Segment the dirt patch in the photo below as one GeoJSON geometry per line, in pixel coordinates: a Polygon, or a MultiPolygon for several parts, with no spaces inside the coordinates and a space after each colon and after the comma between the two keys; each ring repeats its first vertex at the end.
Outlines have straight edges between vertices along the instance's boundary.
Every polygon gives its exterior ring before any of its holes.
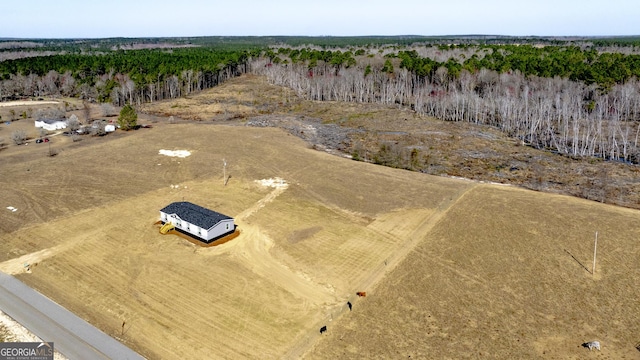
{"type": "Polygon", "coordinates": [[[31,106],[50,105],[56,105],[61,103],[57,101],[9,101],[7,102],[0,102],[0,107],[24,106],[31,106]]]}
{"type": "Polygon", "coordinates": [[[523,358],[588,358],[594,356],[617,358],[637,358],[636,335],[640,328],[627,313],[640,310],[635,300],[633,278],[623,274],[637,267],[635,258],[640,252],[635,240],[640,234],[638,229],[613,225],[639,219],[639,212],[599,204],[569,197],[536,193],[515,188],[481,185],[474,188],[454,204],[402,263],[360,301],[354,303],[353,311],[344,315],[306,357],[310,359],[329,359],[339,357],[466,358],[487,357],[502,359],[523,358]],[[597,229],[600,237],[607,232],[606,250],[598,245],[599,276],[594,277],[563,250],[567,250],[587,264],[593,255],[593,236],[597,229]],[[599,339],[603,352],[590,352],[580,344],[599,339]],[[595,210],[600,215],[595,218],[591,216],[595,210]]]}
{"type": "Polygon", "coordinates": [[[517,185],[533,190],[570,195],[591,200],[640,209],[640,167],[616,162],[607,162],[594,158],[573,158],[555,154],[551,151],[536,150],[506,136],[495,128],[465,123],[446,122],[418,115],[404,107],[352,103],[305,101],[294,96],[291,90],[267,84],[264,78],[253,75],[246,75],[232,80],[220,86],[179,102],[162,102],[145,105],[144,110],[159,114],[179,116],[220,123],[237,124],[259,127],[279,127],[307,141],[312,148],[364,161],[436,175],[454,176],[477,180],[517,185]],[[183,101],[188,103],[183,109],[180,105],[183,101]],[[211,104],[216,104],[216,110],[210,108],[211,104]],[[242,103],[242,109],[233,107],[242,103]]]}
{"type": "MultiPolygon", "coordinates": [[[[638,312],[638,287],[633,276],[638,270],[638,227],[619,225],[638,223],[639,212],[573,198],[383,167],[326,154],[278,127],[236,126],[260,114],[259,98],[267,101],[263,111],[302,112],[304,116],[357,130],[360,123],[369,126],[362,136],[391,141],[397,136],[410,136],[420,121],[425,129],[416,140],[448,143],[453,149],[432,150],[444,156],[437,166],[451,166],[468,150],[469,171],[478,170],[499,153],[501,136],[475,136],[468,128],[409,117],[409,113],[389,108],[315,104],[299,109],[300,100],[287,101],[283,90],[248,86],[240,79],[215,93],[254,109],[246,117],[224,122],[210,118],[188,121],[157,120],[153,128],[64,145],[56,158],[45,157],[35,146],[6,149],[0,155],[3,180],[12,185],[0,196],[0,260],[6,264],[28,254],[39,254],[38,265],[19,278],[148,358],[398,358],[540,358],[581,358],[585,353],[580,344],[597,338],[612,358],[633,358],[640,328],[629,314],[638,312]],[[242,233],[233,241],[206,249],[157,233],[158,210],[175,201],[191,201],[226,214],[234,214],[242,233]],[[594,228],[600,232],[596,278],[577,263],[590,264],[594,228]],[[192,150],[186,159],[159,155],[158,148],[192,150]],[[217,341],[204,341],[192,334],[215,334],[217,341]],[[487,142],[464,142],[464,134],[487,142]],[[132,327],[124,334],[120,326],[124,320],[132,327]],[[357,291],[367,291],[366,298],[356,298],[357,291]],[[457,154],[454,144],[469,148],[457,154]],[[48,256],[46,249],[63,249],[48,256]],[[329,329],[320,337],[319,327],[329,329]]],[[[514,147],[513,157],[523,170],[531,150],[514,147]]],[[[550,174],[559,163],[549,162],[543,170],[550,174]]]]}
{"type": "Polygon", "coordinates": [[[323,124],[321,119],[302,116],[290,116],[274,114],[271,115],[263,115],[248,118],[246,122],[246,126],[264,127],[276,127],[284,129],[293,135],[297,136],[309,143],[318,150],[334,151],[338,153],[343,152],[348,152],[351,146],[350,135],[359,131],[341,127],[335,124],[323,124]]]}
{"type": "Polygon", "coordinates": [[[319,226],[314,226],[316,227],[312,227],[299,230],[296,230],[292,232],[288,239],[291,244],[295,244],[296,243],[307,239],[311,237],[323,229],[323,228],[319,226]]]}
{"type": "MultiPolygon", "coordinates": [[[[383,226],[366,227],[383,215],[402,207],[436,207],[443,196],[460,186],[454,181],[436,178],[425,184],[424,175],[413,173],[396,174],[396,170],[350,161],[310,149],[301,140],[278,129],[194,124],[156,124],[154,128],[64,151],[52,161],[35,156],[17,161],[10,156],[2,165],[11,183],[20,184],[3,199],[20,211],[0,211],[0,224],[11,224],[12,232],[3,231],[0,253],[4,261],[13,261],[26,254],[45,254],[47,249],[65,248],[51,256],[40,258],[30,274],[19,274],[20,279],[147,357],[241,357],[282,358],[298,340],[316,332],[315,326],[341,307],[358,282],[367,277],[371,268],[380,266],[402,243],[383,226]],[[206,248],[159,234],[154,222],[158,220],[158,211],[168,203],[185,200],[234,216],[242,233],[236,239],[218,246],[206,248]],[[191,157],[171,159],[157,153],[157,143],[168,149],[194,149],[191,157]],[[320,227],[307,240],[291,244],[288,240],[295,230],[320,227]],[[205,333],[213,328],[219,341],[211,344],[189,336],[195,331],[205,333]],[[228,162],[226,170],[232,179],[224,186],[222,175],[222,158],[228,162]],[[124,320],[133,327],[123,335],[120,327],[124,320]]],[[[403,216],[407,224],[414,224],[410,211],[403,216]]],[[[426,213],[417,210],[416,216],[421,217],[426,213]]]]}
{"type": "Polygon", "coordinates": [[[175,157],[184,158],[191,155],[191,152],[187,150],[167,150],[161,149],[160,151],[159,149],[159,154],[171,157],[175,157]]]}

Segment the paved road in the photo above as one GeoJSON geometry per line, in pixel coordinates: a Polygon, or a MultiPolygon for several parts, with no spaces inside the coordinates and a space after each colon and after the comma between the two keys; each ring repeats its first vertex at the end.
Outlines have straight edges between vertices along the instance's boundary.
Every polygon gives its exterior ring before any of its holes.
{"type": "Polygon", "coordinates": [[[40,338],[48,342],[54,342],[54,349],[58,351],[71,360],[80,359],[144,359],[140,355],[51,300],[29,287],[12,276],[0,272],[0,309],[9,316],[40,338]]]}

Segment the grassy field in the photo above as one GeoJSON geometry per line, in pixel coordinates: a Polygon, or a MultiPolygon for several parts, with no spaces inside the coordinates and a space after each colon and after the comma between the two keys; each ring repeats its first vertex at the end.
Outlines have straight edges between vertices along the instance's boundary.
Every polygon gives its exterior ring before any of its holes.
{"type": "Polygon", "coordinates": [[[276,129],[195,125],[158,125],[158,126],[76,148],[71,144],[55,158],[34,156],[33,160],[3,163],[11,182],[19,185],[20,192],[9,191],[2,200],[19,211],[2,211],[2,222],[7,224],[0,251],[4,259],[0,268],[18,274],[26,282],[150,358],[218,355],[226,359],[241,356],[277,358],[290,351],[291,340],[305,335],[344,304],[363,279],[408,241],[400,235],[412,229],[398,229],[388,226],[399,218],[414,218],[411,223],[423,221],[442,200],[441,196],[468,185],[437,178],[425,183],[423,175],[349,161],[307,148],[300,140],[276,129]],[[184,199],[237,217],[242,235],[232,242],[214,248],[199,248],[176,237],[161,236],[155,223],[161,206],[184,199]],[[255,180],[281,177],[290,185],[286,190],[265,188],[255,180]],[[159,156],[159,149],[185,149],[194,152],[184,159],[159,156]],[[231,177],[226,187],[222,181],[222,159],[226,159],[231,177]],[[379,176],[395,183],[391,191],[380,191],[379,176]],[[197,333],[215,335],[216,342],[203,342],[197,333]],[[24,262],[33,263],[30,274],[20,274],[24,262]],[[411,193],[415,191],[440,195],[434,199],[411,193]],[[354,173],[363,174],[354,184],[354,173]],[[122,331],[122,320],[128,324],[122,331]]]}
{"type": "Polygon", "coordinates": [[[204,92],[174,101],[145,104],[143,110],[155,114],[208,123],[226,123],[236,120],[241,122],[256,117],[270,120],[272,126],[281,127],[316,144],[321,141],[313,139],[313,131],[307,131],[308,124],[338,126],[341,133],[348,133],[348,141],[344,142],[330,137],[328,146],[370,161],[377,162],[400,168],[410,168],[433,175],[447,175],[492,182],[513,184],[540,191],[565,194],[611,204],[640,209],[640,167],[596,158],[573,158],[531,148],[491,127],[459,122],[445,122],[433,118],[419,116],[405,107],[353,103],[306,101],[297,97],[288,89],[268,84],[263,77],[246,75],[204,92]],[[417,150],[415,161],[409,161],[409,152],[417,150]],[[384,146],[386,153],[381,151],[384,146]]]}
{"type": "MultiPolygon", "coordinates": [[[[173,124],[158,118],[153,127],[74,142],[56,139],[59,155],[50,158],[34,145],[8,147],[0,152],[2,189],[0,196],[0,269],[14,275],[148,358],[420,358],[637,358],[640,327],[634,316],[639,309],[638,212],[564,196],[422,174],[358,162],[314,150],[298,138],[278,129],[184,121],[173,124]],[[159,209],[174,201],[190,201],[235,217],[242,234],[233,241],[205,249],[175,236],[158,234],[159,209]],[[590,274],[595,230],[599,233],[598,262],[595,275],[590,274]],[[182,159],[158,154],[160,149],[192,151],[191,156],[182,159]],[[579,344],[596,339],[602,341],[602,352],[589,352],[579,344]],[[277,188],[262,185],[259,180],[281,178],[289,186],[277,188]],[[228,184],[223,183],[223,158],[227,163],[228,184]],[[367,291],[367,297],[357,298],[356,291],[367,291]],[[327,325],[328,331],[320,336],[319,327],[327,325]],[[25,272],[24,263],[31,264],[30,272],[25,272]]],[[[260,99],[247,95],[247,104],[258,103],[260,99]]],[[[163,103],[168,116],[175,105],[163,103]]]]}
{"type": "Polygon", "coordinates": [[[502,359],[525,358],[578,359],[596,358],[617,359],[638,359],[640,354],[634,346],[639,342],[640,327],[634,314],[640,311],[638,301],[638,259],[640,252],[637,241],[640,234],[637,211],[612,207],[567,197],[535,193],[519,189],[482,185],[474,188],[458,201],[406,259],[364,298],[354,304],[353,312],[343,317],[309,355],[310,359],[351,358],[426,358],[449,359],[489,357],[502,359]],[[602,343],[602,353],[591,353],[580,344],[597,339],[602,343]],[[591,274],[595,230],[599,235],[596,272],[591,274]]]}

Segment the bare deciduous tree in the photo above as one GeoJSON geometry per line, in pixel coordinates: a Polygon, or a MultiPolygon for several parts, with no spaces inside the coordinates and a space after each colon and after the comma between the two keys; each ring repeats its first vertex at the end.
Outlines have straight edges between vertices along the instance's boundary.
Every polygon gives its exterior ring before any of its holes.
{"type": "Polygon", "coordinates": [[[535,148],[548,149],[576,157],[593,156],[609,159],[639,162],[640,147],[640,80],[632,78],[622,84],[614,84],[608,92],[603,92],[594,84],[590,85],[564,78],[544,78],[524,75],[517,70],[500,74],[496,71],[483,69],[474,74],[464,70],[457,76],[450,75],[445,67],[438,68],[433,75],[421,76],[405,72],[401,69],[391,74],[384,73],[380,64],[371,63],[347,68],[341,68],[337,77],[322,61],[318,61],[315,67],[299,63],[285,65],[273,63],[266,66],[267,59],[257,59],[250,65],[254,72],[266,76],[271,83],[292,88],[299,96],[312,100],[365,102],[411,106],[418,114],[432,116],[448,121],[462,121],[493,126],[535,148]]]}
{"type": "Polygon", "coordinates": [[[102,136],[106,134],[105,125],[105,123],[101,120],[94,120],[91,126],[91,135],[96,136],[102,136]]]}
{"type": "Polygon", "coordinates": [[[55,95],[59,94],[59,90],[58,86],[59,82],[59,76],[58,72],[54,70],[50,70],[43,78],[42,81],[44,85],[44,91],[41,91],[41,95],[47,94],[51,95],[55,95]]]}
{"type": "Polygon", "coordinates": [[[72,114],[67,121],[67,127],[70,131],[74,132],[80,128],[80,122],[78,118],[75,114],[72,114]]]}
{"type": "Polygon", "coordinates": [[[88,102],[85,98],[82,103],[83,103],[82,114],[84,118],[84,123],[87,124],[89,123],[91,115],[91,109],[89,101],[88,102]]]}
{"type": "Polygon", "coordinates": [[[11,138],[13,142],[17,145],[21,145],[22,144],[26,141],[27,137],[26,132],[23,130],[16,130],[11,133],[11,138]]]}
{"type": "Polygon", "coordinates": [[[79,94],[81,99],[87,99],[92,100],[96,98],[97,98],[98,94],[96,89],[97,88],[86,83],[84,83],[79,86],[78,90],[77,90],[79,94]]]}
{"type": "Polygon", "coordinates": [[[59,89],[64,96],[76,96],[76,81],[70,71],[66,71],[63,75],[61,75],[59,79],[60,85],[59,89]]]}
{"type": "Polygon", "coordinates": [[[64,118],[65,114],[65,110],[58,108],[45,108],[43,109],[38,109],[34,112],[34,116],[37,120],[50,119],[60,119],[64,118]]]}
{"type": "Polygon", "coordinates": [[[101,103],[102,115],[106,117],[114,116],[118,115],[118,112],[115,106],[109,103],[103,103],[102,105],[101,103]]]}

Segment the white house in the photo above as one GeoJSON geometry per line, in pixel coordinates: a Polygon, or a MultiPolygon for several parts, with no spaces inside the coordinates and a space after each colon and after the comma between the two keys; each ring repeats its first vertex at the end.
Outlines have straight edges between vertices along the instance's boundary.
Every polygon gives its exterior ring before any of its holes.
{"type": "Polygon", "coordinates": [[[63,129],[67,127],[67,121],[63,119],[61,120],[45,119],[41,119],[43,120],[36,120],[35,123],[35,127],[38,128],[44,128],[45,130],[52,131],[63,129]]]}
{"type": "Polygon", "coordinates": [[[189,202],[175,202],[160,210],[160,220],[164,223],[172,223],[176,229],[188,234],[192,235],[202,241],[209,243],[214,240],[235,231],[234,219],[230,217],[202,207],[189,202]]]}

